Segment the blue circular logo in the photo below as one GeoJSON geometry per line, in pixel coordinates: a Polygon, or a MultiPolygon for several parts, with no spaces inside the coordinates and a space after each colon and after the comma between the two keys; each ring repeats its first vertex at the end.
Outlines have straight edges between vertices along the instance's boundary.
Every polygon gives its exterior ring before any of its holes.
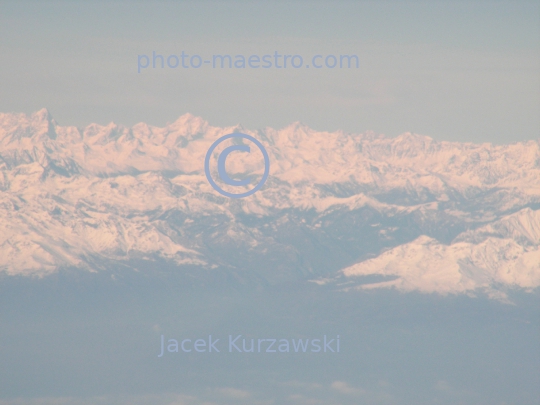
{"type": "MultiPolygon", "coordinates": [[[[253,194],[261,188],[267,180],[269,173],[270,163],[268,153],[262,144],[252,136],[240,133],[233,133],[221,137],[212,144],[207,153],[205,159],[205,173],[209,182],[216,191],[225,196],[232,198],[242,198],[253,194]],[[238,194],[229,193],[218,186],[212,178],[210,172],[210,159],[213,152],[220,143],[231,138],[240,138],[247,139],[254,143],[261,151],[264,158],[265,168],[263,176],[257,185],[251,190],[247,192],[238,194]]],[[[225,163],[228,156],[231,152],[236,151],[250,152],[249,146],[241,144],[242,145],[233,145],[226,148],[221,152],[218,158],[218,173],[221,180],[225,183],[232,186],[244,186],[250,183],[250,179],[238,180],[232,179],[227,173],[225,169],[225,163]]]]}

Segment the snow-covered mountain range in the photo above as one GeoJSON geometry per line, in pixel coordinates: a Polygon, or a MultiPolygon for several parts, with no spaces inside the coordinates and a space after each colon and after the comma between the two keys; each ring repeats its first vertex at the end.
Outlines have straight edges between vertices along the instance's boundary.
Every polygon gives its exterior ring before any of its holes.
{"type": "MultiPolygon", "coordinates": [[[[408,132],[393,139],[371,133],[317,132],[297,122],[278,131],[270,128],[254,131],[239,126],[226,128],[212,127],[201,118],[186,114],[162,129],[141,123],[131,127],[92,124],[84,128],[60,126],[45,109],[30,115],[6,113],[0,117],[0,273],[44,276],[64,268],[98,271],[114,271],[120,267],[136,269],[166,265],[173,269],[196,268],[203,272],[224,272],[238,279],[270,283],[309,278],[323,283],[338,279],[355,288],[395,287],[407,291],[458,293],[484,289],[496,294],[506,288],[532,289],[540,286],[540,140],[504,145],[442,142],[408,132]],[[270,155],[270,176],[262,190],[244,199],[230,199],[220,195],[209,185],[204,172],[204,158],[211,144],[222,135],[240,131],[259,139],[270,155]],[[384,281],[356,283],[369,274],[392,278],[384,281]]],[[[261,155],[255,153],[231,155],[226,169],[241,176],[256,176],[263,171],[261,155]]]]}
{"type": "Polygon", "coordinates": [[[505,298],[498,286],[513,286],[530,290],[540,285],[540,210],[536,211],[527,208],[474,230],[461,233],[449,245],[438,242],[436,239],[422,235],[413,241],[393,248],[372,259],[358,263],[343,270],[341,274],[346,277],[351,285],[360,277],[374,275],[390,276],[390,280],[344,287],[351,288],[369,289],[384,287],[394,287],[406,291],[418,290],[426,292],[457,293],[470,293],[480,289],[497,298],[505,298]]]}

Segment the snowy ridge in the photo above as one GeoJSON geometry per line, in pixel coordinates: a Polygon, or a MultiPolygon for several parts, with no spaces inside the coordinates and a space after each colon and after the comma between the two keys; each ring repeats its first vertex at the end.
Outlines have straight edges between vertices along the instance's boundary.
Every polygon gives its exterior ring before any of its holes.
{"type": "Polygon", "coordinates": [[[437,142],[429,137],[407,133],[392,139],[372,134],[346,134],[340,131],[332,133],[315,131],[296,122],[281,130],[267,129],[255,132],[237,127],[221,128],[213,127],[201,118],[186,114],[164,128],[152,127],[143,123],[127,128],[111,123],[105,126],[92,124],[83,129],[59,126],[45,109],[28,116],[21,114],[0,114],[0,148],[3,167],[9,169],[25,163],[37,162],[43,165],[52,162],[57,166],[69,169],[78,166],[93,174],[138,171],[176,170],[186,173],[203,174],[204,155],[213,141],[224,134],[240,130],[258,137],[266,145],[272,161],[271,175],[296,187],[302,183],[325,184],[355,183],[362,186],[383,189],[427,189],[443,199],[449,189],[464,191],[472,187],[484,189],[511,188],[516,192],[538,197],[540,193],[540,140],[500,146],[484,144],[437,142]]]}
{"type": "Polygon", "coordinates": [[[351,278],[375,274],[387,276],[396,276],[394,280],[362,285],[358,287],[365,289],[393,287],[406,291],[419,290],[424,292],[459,293],[482,289],[495,296],[503,294],[498,290],[497,285],[530,289],[540,286],[540,210],[535,212],[529,209],[525,209],[486,226],[460,234],[451,245],[444,245],[424,235],[411,242],[394,248],[377,257],[346,268],[342,272],[344,276],[351,278]]]}
{"type": "MultiPolygon", "coordinates": [[[[84,128],[60,126],[45,108],[31,115],[0,113],[0,272],[42,276],[66,267],[95,271],[104,268],[99,263],[151,263],[159,259],[180,267],[187,265],[234,272],[235,277],[256,273],[256,279],[274,283],[297,278],[329,277],[342,269],[345,277],[373,274],[392,276],[394,280],[362,287],[393,286],[405,290],[465,292],[479,288],[495,290],[499,284],[527,289],[538,287],[538,246],[540,242],[540,140],[504,145],[440,142],[425,136],[407,133],[392,139],[371,133],[318,132],[296,122],[280,130],[268,128],[254,132],[239,126],[224,128],[210,126],[204,119],[187,114],[162,129],[141,123],[129,128],[112,123],[105,125],[92,124],[84,128]],[[210,145],[222,135],[237,131],[253,135],[265,145],[271,160],[270,177],[261,191],[240,201],[223,198],[208,184],[204,172],[204,158],[210,145]]],[[[258,176],[263,170],[260,153],[254,152],[227,160],[228,172],[258,176]]]]}

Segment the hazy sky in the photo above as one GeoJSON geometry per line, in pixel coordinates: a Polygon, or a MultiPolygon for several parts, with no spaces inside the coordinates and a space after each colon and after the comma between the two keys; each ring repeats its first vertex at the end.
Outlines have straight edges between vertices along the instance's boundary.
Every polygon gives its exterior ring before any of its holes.
{"type": "Polygon", "coordinates": [[[218,126],[241,124],[252,130],[268,126],[279,128],[298,120],[318,130],[375,131],[391,136],[410,131],[445,140],[503,143],[540,138],[540,5],[537,1],[338,2],[113,2],[50,2],[0,1],[0,112],[29,112],[46,107],[60,124],[83,126],[93,122],[105,124],[111,121],[127,125],[143,121],[162,127],[188,111],[218,126]],[[138,55],[152,55],[152,51],[164,55],[197,54],[210,61],[213,54],[250,55],[280,54],[301,55],[304,61],[302,68],[251,68],[213,69],[209,64],[197,68],[161,68],[137,70],[138,55]],[[304,67],[317,55],[357,54],[359,59],[359,69],[304,67]]]}

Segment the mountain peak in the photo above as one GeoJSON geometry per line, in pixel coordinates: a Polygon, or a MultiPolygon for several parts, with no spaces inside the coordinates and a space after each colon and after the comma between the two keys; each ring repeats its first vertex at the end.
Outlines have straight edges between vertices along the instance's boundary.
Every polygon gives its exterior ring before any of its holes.
{"type": "Polygon", "coordinates": [[[50,113],[47,108],[43,108],[31,114],[31,119],[34,121],[53,121],[53,119],[50,113]]]}
{"type": "Polygon", "coordinates": [[[208,126],[208,122],[201,118],[194,115],[190,113],[186,113],[177,118],[177,120],[167,126],[170,130],[178,131],[180,135],[190,135],[199,133],[204,131],[208,126]]]}
{"type": "Polygon", "coordinates": [[[395,138],[396,141],[401,142],[411,142],[415,143],[419,142],[426,143],[433,142],[433,138],[432,138],[428,136],[418,134],[410,132],[406,132],[399,135],[395,138]]]}
{"type": "Polygon", "coordinates": [[[22,113],[10,113],[0,114],[0,139],[4,139],[8,143],[27,138],[31,138],[38,142],[48,138],[55,140],[58,137],[56,131],[57,123],[46,108],[41,109],[29,115],[22,113]]]}

